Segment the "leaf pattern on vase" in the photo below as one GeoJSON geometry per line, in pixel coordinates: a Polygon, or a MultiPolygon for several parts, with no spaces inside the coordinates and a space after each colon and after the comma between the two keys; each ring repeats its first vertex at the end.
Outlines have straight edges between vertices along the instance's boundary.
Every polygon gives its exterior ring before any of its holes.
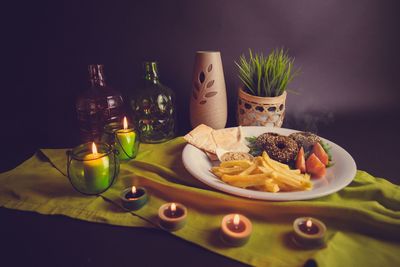
{"type": "Polygon", "coordinates": [[[199,80],[202,85],[205,80],[205,75],[203,71],[199,74],[199,80]]]}
{"type": "Polygon", "coordinates": [[[208,82],[206,87],[209,88],[213,86],[214,82],[214,80],[212,80],[208,82]]]}
{"type": "Polygon", "coordinates": [[[218,92],[214,91],[210,92],[209,92],[205,94],[205,97],[208,98],[215,96],[218,92]]]}
{"type": "Polygon", "coordinates": [[[201,71],[198,75],[198,80],[193,81],[193,86],[194,88],[192,94],[193,98],[201,105],[203,105],[207,103],[207,99],[205,98],[209,98],[213,97],[219,93],[216,91],[208,91],[214,86],[215,80],[209,80],[211,75],[210,76],[211,71],[212,73],[213,67],[211,63],[207,68],[207,72],[205,71],[201,71]]]}

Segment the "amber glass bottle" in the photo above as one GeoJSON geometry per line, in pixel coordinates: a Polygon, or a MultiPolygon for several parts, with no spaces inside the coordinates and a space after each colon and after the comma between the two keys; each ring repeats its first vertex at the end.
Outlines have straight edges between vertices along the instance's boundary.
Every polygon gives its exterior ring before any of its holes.
{"type": "Polygon", "coordinates": [[[89,71],[89,77],[90,87],[77,98],[76,106],[82,142],[96,141],[100,140],[103,129],[106,124],[113,122],[122,122],[124,110],[123,105],[123,99],[120,92],[106,85],[104,74],[104,66],[96,64],[97,65],[89,65],[88,69],[89,71]]]}
{"type": "Polygon", "coordinates": [[[130,105],[131,105],[134,120],[137,128],[140,134],[140,141],[147,143],[158,143],[166,141],[174,137],[175,135],[175,96],[172,90],[166,86],[160,83],[157,65],[157,62],[144,62],[145,76],[141,86],[135,89],[131,97],[130,105]]]}

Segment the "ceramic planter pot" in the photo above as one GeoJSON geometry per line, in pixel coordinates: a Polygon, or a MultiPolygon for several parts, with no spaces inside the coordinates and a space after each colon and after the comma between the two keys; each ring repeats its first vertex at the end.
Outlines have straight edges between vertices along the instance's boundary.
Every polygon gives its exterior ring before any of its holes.
{"type": "Polygon", "coordinates": [[[192,92],[190,100],[190,114],[191,124],[193,128],[201,124],[205,124],[215,129],[221,129],[225,127],[227,120],[227,100],[225,83],[223,70],[220,52],[216,51],[198,51],[196,53],[193,73],[192,86],[192,92]]]}
{"type": "Polygon", "coordinates": [[[286,91],[281,95],[276,97],[260,97],[251,95],[243,91],[242,88],[239,88],[238,97],[238,107],[237,114],[238,124],[244,126],[268,126],[281,127],[284,118],[285,112],[285,103],[287,94],[286,91]]]}

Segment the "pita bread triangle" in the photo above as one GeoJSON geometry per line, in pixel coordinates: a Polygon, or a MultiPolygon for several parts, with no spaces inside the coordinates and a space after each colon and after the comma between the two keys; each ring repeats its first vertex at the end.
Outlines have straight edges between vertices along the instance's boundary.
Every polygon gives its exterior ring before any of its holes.
{"type": "Polygon", "coordinates": [[[238,152],[248,152],[249,148],[244,144],[244,138],[241,127],[227,128],[223,129],[215,130],[208,126],[203,124],[201,124],[194,129],[186,135],[184,137],[185,140],[196,147],[209,153],[216,154],[216,149],[219,148],[223,149],[227,151],[238,152]]]}

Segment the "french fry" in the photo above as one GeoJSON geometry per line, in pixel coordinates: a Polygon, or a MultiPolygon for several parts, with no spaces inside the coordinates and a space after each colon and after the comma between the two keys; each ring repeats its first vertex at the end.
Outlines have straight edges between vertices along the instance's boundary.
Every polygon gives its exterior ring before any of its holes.
{"type": "Polygon", "coordinates": [[[245,175],[247,176],[241,175],[222,175],[221,180],[231,185],[238,187],[244,188],[263,185],[265,184],[265,180],[269,179],[268,175],[264,174],[254,174],[252,175],[245,175]]]}
{"type": "Polygon", "coordinates": [[[262,173],[270,175],[274,172],[272,169],[267,168],[263,166],[258,166],[258,168],[262,173]]]}
{"type": "Polygon", "coordinates": [[[233,167],[228,168],[218,167],[212,167],[211,170],[213,173],[218,172],[224,174],[238,174],[246,169],[247,168],[244,168],[239,166],[235,166],[233,167]]]}
{"type": "Polygon", "coordinates": [[[243,176],[251,174],[257,167],[257,165],[253,163],[251,166],[250,166],[245,170],[239,173],[239,175],[243,176]]]}
{"type": "Polygon", "coordinates": [[[294,189],[301,190],[309,189],[311,185],[311,182],[307,181],[298,180],[291,177],[278,172],[273,172],[274,176],[272,177],[274,181],[285,184],[285,185],[289,186],[294,189]]]}
{"type": "Polygon", "coordinates": [[[248,188],[270,192],[308,190],[312,188],[309,174],[301,174],[299,170],[291,170],[288,166],[270,158],[265,151],[261,156],[255,158],[252,162],[248,160],[238,160],[222,162],[219,167],[212,167],[210,171],[220,178],[221,180],[230,185],[242,188],[248,188]]]}
{"type": "Polygon", "coordinates": [[[280,187],[275,183],[274,183],[273,179],[267,179],[263,185],[255,187],[257,189],[263,191],[276,193],[276,192],[280,191],[280,187]]]}
{"type": "Polygon", "coordinates": [[[292,170],[283,168],[278,164],[279,162],[276,161],[271,159],[265,151],[264,151],[262,155],[262,157],[267,165],[276,171],[280,173],[283,173],[294,178],[295,179],[301,179],[310,180],[304,177],[306,176],[300,173],[300,172],[296,170],[292,170]]]}
{"type": "Polygon", "coordinates": [[[232,160],[234,161],[229,161],[221,162],[220,167],[229,168],[227,167],[239,166],[245,168],[246,168],[250,167],[253,163],[251,161],[247,160],[232,160]]]}
{"type": "MultiPolygon", "coordinates": [[[[282,168],[286,170],[290,170],[289,166],[286,164],[276,161],[273,162],[278,166],[280,167],[278,168],[282,168]]],[[[270,159],[270,158],[267,152],[265,151],[263,151],[262,156],[263,159],[265,160],[270,159]]]]}

